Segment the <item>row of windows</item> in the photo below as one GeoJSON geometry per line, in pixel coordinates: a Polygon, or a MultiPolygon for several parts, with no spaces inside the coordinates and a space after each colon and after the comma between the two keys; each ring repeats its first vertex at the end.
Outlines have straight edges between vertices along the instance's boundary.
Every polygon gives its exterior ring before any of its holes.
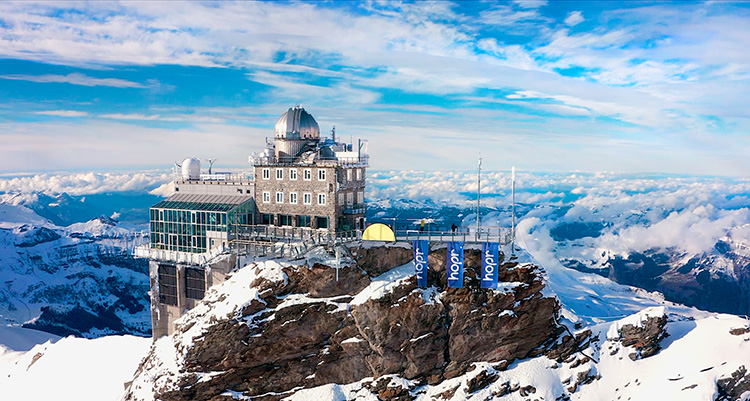
{"type": "Polygon", "coordinates": [[[277,215],[276,223],[274,223],[274,214],[261,214],[260,217],[261,224],[270,225],[286,226],[309,227],[321,229],[325,229],[329,228],[329,218],[325,216],[288,215],[281,214],[277,215]]]}
{"type": "Polygon", "coordinates": [[[227,214],[220,212],[202,212],[186,210],[172,210],[168,209],[164,210],[154,209],[150,209],[150,215],[151,221],[158,221],[174,223],[189,223],[213,225],[221,224],[222,225],[226,224],[227,214]]]}
{"type": "MultiPolygon", "coordinates": [[[[176,266],[161,264],[158,267],[159,296],[160,302],[169,305],[178,306],[178,300],[177,270],[176,266]]],[[[185,281],[185,294],[186,298],[197,299],[202,299],[205,292],[205,273],[203,269],[197,268],[187,267],[184,269],[185,281]]]]}
{"type": "MultiPolygon", "coordinates": [[[[354,205],[354,193],[352,192],[345,193],[341,191],[338,195],[338,204],[342,206],[346,204],[347,205],[354,205]]],[[[357,191],[357,204],[364,204],[364,191],[357,191]]]]}
{"type": "MultiPolygon", "coordinates": [[[[305,205],[312,205],[312,193],[302,193],[302,203],[305,205]]],[[[298,204],[298,194],[295,192],[290,192],[288,198],[288,204],[298,204]]],[[[326,193],[318,193],[317,196],[317,205],[321,206],[326,205],[326,193]]],[[[275,201],[276,204],[281,204],[285,203],[285,196],[284,192],[276,192],[275,201]]],[[[262,197],[264,203],[271,203],[271,191],[264,191],[262,197]]]]}
{"type": "MultiPolygon", "coordinates": [[[[312,181],[312,169],[306,167],[303,171],[303,180],[308,181],[312,181]]],[[[326,169],[318,168],[317,171],[317,177],[319,181],[326,181],[326,169]]],[[[270,180],[271,176],[271,168],[262,168],[262,178],[265,180],[270,180]]],[[[289,168],[289,180],[298,180],[298,173],[296,168],[289,168]]],[[[275,171],[276,180],[284,180],[284,168],[276,168],[275,171]]]]}

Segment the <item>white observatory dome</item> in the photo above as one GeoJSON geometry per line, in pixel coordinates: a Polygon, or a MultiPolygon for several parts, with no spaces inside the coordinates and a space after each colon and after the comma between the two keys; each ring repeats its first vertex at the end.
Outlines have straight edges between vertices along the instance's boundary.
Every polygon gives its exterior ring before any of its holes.
{"type": "Polygon", "coordinates": [[[182,173],[182,178],[185,180],[196,180],[200,179],[201,165],[199,159],[193,157],[184,159],[181,165],[182,173]]]}
{"type": "Polygon", "coordinates": [[[319,125],[313,117],[300,106],[295,106],[280,116],[275,126],[275,137],[289,139],[319,139],[320,133],[319,125]]]}

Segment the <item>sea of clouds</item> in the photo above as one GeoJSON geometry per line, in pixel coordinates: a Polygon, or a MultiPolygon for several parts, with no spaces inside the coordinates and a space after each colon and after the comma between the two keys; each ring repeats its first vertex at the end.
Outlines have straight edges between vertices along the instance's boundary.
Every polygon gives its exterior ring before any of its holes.
{"type": "MultiPolygon", "coordinates": [[[[562,223],[601,223],[604,228],[599,236],[580,239],[580,245],[593,249],[605,249],[610,252],[624,254],[658,248],[672,248],[691,254],[707,253],[721,238],[730,238],[736,243],[750,245],[750,179],[739,178],[617,174],[611,173],[563,173],[519,172],[516,176],[516,207],[518,219],[534,219],[540,236],[562,223]]],[[[428,218],[441,206],[464,208],[470,214],[476,205],[477,171],[435,171],[396,170],[368,172],[367,201],[377,205],[402,200],[409,201],[413,208],[424,204],[428,218]]],[[[22,194],[43,193],[81,195],[115,192],[139,192],[168,196],[171,191],[172,174],[158,171],[127,173],[51,173],[0,177],[0,193],[4,202],[18,201],[22,194]]],[[[481,175],[481,200],[483,208],[483,219],[487,225],[510,225],[511,175],[509,171],[487,171],[481,175]]]]}

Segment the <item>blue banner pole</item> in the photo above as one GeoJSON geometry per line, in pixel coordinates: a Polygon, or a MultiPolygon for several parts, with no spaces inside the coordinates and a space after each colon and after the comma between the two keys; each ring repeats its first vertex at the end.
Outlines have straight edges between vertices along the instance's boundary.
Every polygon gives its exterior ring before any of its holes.
{"type": "Polygon", "coordinates": [[[457,288],[463,288],[464,268],[464,249],[463,242],[452,241],[447,243],[447,259],[446,263],[447,269],[448,287],[457,288]]]}
{"type": "Polygon", "coordinates": [[[484,242],[482,246],[482,252],[481,257],[482,257],[481,280],[480,278],[481,288],[489,288],[496,289],[498,285],[498,272],[499,250],[499,244],[492,242],[484,242]]]}
{"type": "Polygon", "coordinates": [[[427,286],[428,264],[429,242],[424,240],[413,240],[414,258],[414,263],[418,286],[424,288],[428,287],[427,286]]]}

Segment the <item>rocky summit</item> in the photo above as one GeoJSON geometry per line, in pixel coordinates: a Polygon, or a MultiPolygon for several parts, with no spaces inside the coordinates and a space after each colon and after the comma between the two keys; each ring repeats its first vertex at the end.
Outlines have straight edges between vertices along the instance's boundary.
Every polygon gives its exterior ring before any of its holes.
{"type": "MultiPolygon", "coordinates": [[[[493,367],[507,366],[512,360],[543,354],[556,340],[563,330],[556,324],[561,306],[556,298],[544,294],[543,272],[537,266],[504,261],[499,265],[499,289],[479,289],[480,250],[467,248],[465,254],[465,288],[447,288],[445,263],[446,247],[434,247],[429,251],[429,288],[418,288],[411,264],[412,248],[403,244],[369,245],[350,247],[351,257],[338,271],[330,266],[308,260],[294,262],[260,261],[234,272],[226,282],[210,290],[202,303],[180,319],[174,335],[157,340],[139,368],[126,396],[126,400],[213,400],[249,397],[261,400],[277,400],[304,389],[334,383],[351,383],[368,379],[364,386],[381,399],[411,399],[408,390],[388,384],[394,375],[417,384],[437,384],[474,370],[476,362],[496,363],[493,367]]],[[[480,386],[494,377],[488,370],[483,378],[474,378],[474,387],[480,386]]]]}

